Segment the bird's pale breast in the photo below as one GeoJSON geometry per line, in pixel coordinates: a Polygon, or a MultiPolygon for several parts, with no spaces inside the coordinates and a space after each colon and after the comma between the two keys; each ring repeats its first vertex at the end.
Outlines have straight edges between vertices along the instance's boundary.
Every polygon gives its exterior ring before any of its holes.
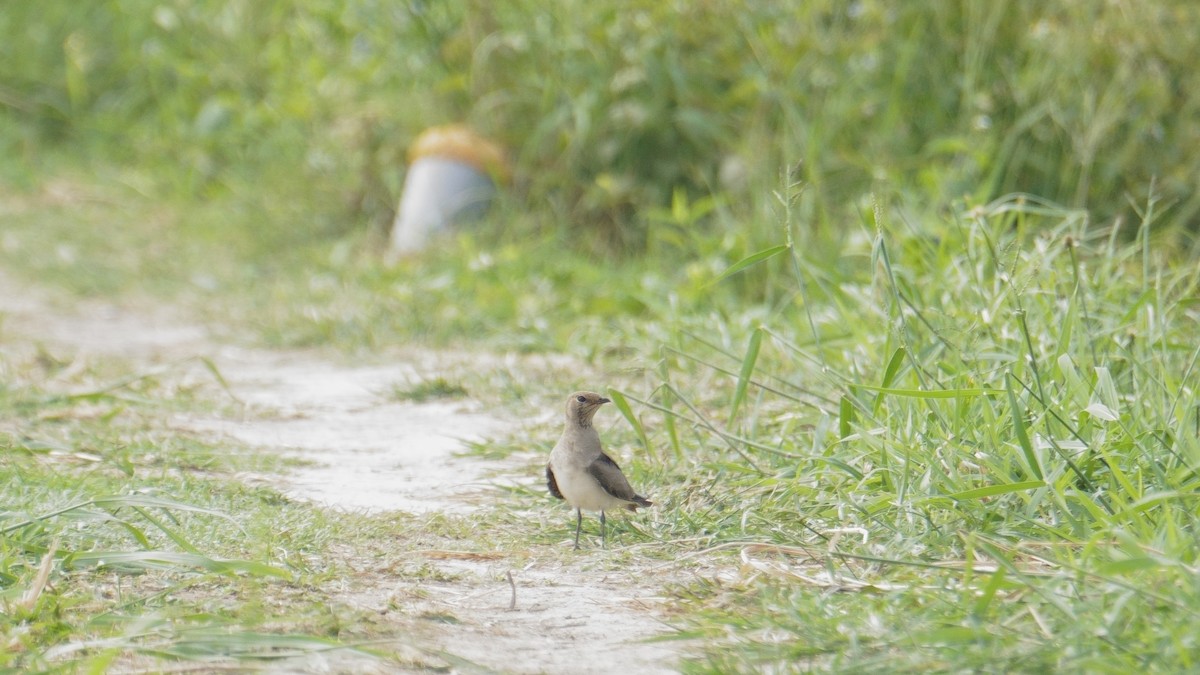
{"type": "Polygon", "coordinates": [[[595,438],[595,451],[586,451],[581,447],[572,445],[591,439],[561,439],[551,453],[550,463],[558,487],[566,502],[576,508],[595,511],[619,508],[629,502],[613,496],[603,489],[594,477],[588,472],[587,467],[600,453],[598,436],[595,438]]]}

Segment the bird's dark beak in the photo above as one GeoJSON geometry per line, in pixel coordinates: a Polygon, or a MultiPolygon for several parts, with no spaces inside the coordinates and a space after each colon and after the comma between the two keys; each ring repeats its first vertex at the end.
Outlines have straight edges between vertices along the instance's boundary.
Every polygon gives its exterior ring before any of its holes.
{"type": "Polygon", "coordinates": [[[608,403],[612,401],[611,400],[607,398],[601,397],[598,402],[600,404],[608,403]]]}

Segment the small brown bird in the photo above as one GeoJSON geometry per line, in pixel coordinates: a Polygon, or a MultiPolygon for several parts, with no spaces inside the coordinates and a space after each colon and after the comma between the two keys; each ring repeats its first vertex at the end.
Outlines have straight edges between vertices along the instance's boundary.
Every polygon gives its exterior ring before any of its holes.
{"type": "Polygon", "coordinates": [[[583,510],[600,511],[602,544],[606,544],[606,509],[625,508],[635,512],[638,507],[650,507],[652,502],[636,494],[617,464],[603,452],[598,434],[591,422],[599,407],[611,400],[593,392],[581,391],[571,394],[566,403],[566,418],[563,434],[552,451],[546,469],[547,485],[552,496],[564,500],[577,511],[577,524],[574,549],[578,550],[583,510]]]}

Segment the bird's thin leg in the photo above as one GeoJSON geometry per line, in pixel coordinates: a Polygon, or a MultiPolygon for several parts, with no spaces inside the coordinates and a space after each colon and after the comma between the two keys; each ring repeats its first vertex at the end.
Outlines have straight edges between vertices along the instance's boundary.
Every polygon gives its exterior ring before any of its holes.
{"type": "Polygon", "coordinates": [[[602,509],[600,513],[600,517],[602,540],[602,546],[606,548],[606,522],[605,513],[602,509]]]}
{"type": "Polygon", "coordinates": [[[579,540],[581,528],[582,520],[582,514],[581,509],[577,509],[577,526],[575,538],[574,549],[579,551],[579,540]]]}

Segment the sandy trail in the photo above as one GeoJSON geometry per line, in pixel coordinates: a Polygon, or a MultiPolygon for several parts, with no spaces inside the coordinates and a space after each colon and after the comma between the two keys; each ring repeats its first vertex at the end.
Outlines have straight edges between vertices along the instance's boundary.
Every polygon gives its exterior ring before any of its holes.
{"type": "Polygon", "coordinates": [[[179,420],[181,427],[231,437],[249,446],[274,449],[306,461],[283,478],[284,493],[337,508],[374,512],[382,510],[463,512],[473,507],[487,486],[486,475],[501,468],[495,463],[458,457],[467,442],[481,442],[507,432],[509,425],[483,412],[475,402],[448,401],[406,403],[389,400],[388,391],[421,378],[410,363],[357,367],[335,365],[312,356],[224,348],[214,361],[233,392],[252,414],[242,419],[186,417],[179,420]]]}
{"type": "MultiPolygon", "coordinates": [[[[148,369],[191,360],[191,369],[205,370],[195,356],[209,360],[224,378],[241,414],[189,413],[169,421],[176,429],[302,458],[303,465],[284,476],[261,476],[289,495],[337,509],[462,513],[486,507],[486,497],[497,481],[534,484],[540,478],[527,475],[526,461],[487,461],[461,454],[467,444],[518,432],[514,425],[489,414],[477,401],[415,403],[395,400],[388,392],[436,372],[440,360],[461,364],[472,356],[413,350],[394,362],[353,367],[337,363],[314,352],[251,349],[219,343],[204,328],[161,308],[135,310],[92,300],[61,311],[45,292],[0,274],[0,350],[21,342],[74,351],[81,355],[116,356],[148,369]]],[[[662,621],[666,602],[658,596],[663,582],[631,569],[614,573],[605,563],[610,552],[586,551],[564,564],[557,554],[493,558],[419,551],[400,554],[420,557],[449,580],[395,581],[382,569],[365,569],[336,600],[384,614],[400,603],[406,619],[432,617],[419,632],[423,641],[501,673],[674,673],[680,643],[644,641],[670,631],[662,621]],[[518,600],[515,611],[508,610],[512,592],[505,574],[514,574],[518,600]]],[[[288,666],[308,672],[355,672],[364,664],[325,655],[288,666]]]]}

